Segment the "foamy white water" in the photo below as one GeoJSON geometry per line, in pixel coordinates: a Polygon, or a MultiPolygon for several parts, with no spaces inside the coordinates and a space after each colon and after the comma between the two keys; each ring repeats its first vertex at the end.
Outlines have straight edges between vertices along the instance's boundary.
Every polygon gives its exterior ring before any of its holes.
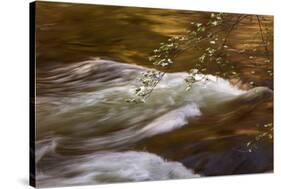
{"type": "Polygon", "coordinates": [[[157,180],[178,179],[199,177],[199,175],[193,173],[193,171],[186,168],[180,163],[171,161],[167,161],[158,156],[157,155],[145,152],[128,151],[124,152],[102,152],[97,154],[84,156],[75,159],[71,159],[57,165],[54,170],[51,170],[47,173],[42,172],[37,174],[38,184],[41,187],[66,185],[64,186],[87,184],[97,184],[113,182],[120,182],[143,181],[157,180]]]}
{"type": "Polygon", "coordinates": [[[133,97],[133,90],[138,84],[135,77],[148,69],[138,66],[125,64],[104,60],[92,60],[84,62],[54,67],[47,71],[48,75],[38,79],[38,95],[36,100],[37,126],[36,160],[39,168],[38,176],[40,185],[45,186],[48,182],[57,185],[88,184],[93,183],[128,181],[157,180],[173,178],[186,178],[194,176],[191,172],[178,163],[174,162],[167,162],[153,154],[141,152],[103,152],[105,151],[118,150],[149,137],[173,131],[182,127],[187,127],[190,120],[195,119],[206,113],[210,114],[233,115],[237,112],[246,111],[240,107],[245,106],[247,110],[256,106],[272,94],[269,89],[262,87],[246,91],[241,90],[224,79],[210,75],[199,74],[195,76],[199,81],[193,84],[190,90],[186,92],[185,79],[190,73],[167,73],[144,104],[134,104],[126,103],[125,99],[133,97]],[[47,161],[53,169],[46,168],[42,165],[47,161]],[[87,154],[83,156],[67,156],[68,153],[73,154],[87,154]],[[60,175],[66,177],[71,174],[69,179],[61,179],[60,175]],[[113,162],[119,160],[120,166],[113,162]],[[158,165],[159,169],[154,166],[158,165]]]}

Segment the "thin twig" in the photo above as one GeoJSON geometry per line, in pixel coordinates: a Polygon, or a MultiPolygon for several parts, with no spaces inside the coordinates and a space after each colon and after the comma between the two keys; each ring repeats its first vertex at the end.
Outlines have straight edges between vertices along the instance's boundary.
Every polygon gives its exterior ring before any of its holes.
{"type": "Polygon", "coordinates": [[[249,15],[242,15],[238,17],[235,23],[231,25],[231,27],[227,33],[221,46],[222,47],[225,45],[230,34],[234,29],[241,21],[243,19],[249,15]]]}
{"type": "Polygon", "coordinates": [[[264,37],[262,27],[261,22],[258,15],[256,15],[256,17],[258,21],[259,27],[261,38],[263,42],[266,53],[267,58],[271,61],[269,62],[272,62],[271,57],[269,55],[269,51],[267,47],[267,44],[264,37]]]}

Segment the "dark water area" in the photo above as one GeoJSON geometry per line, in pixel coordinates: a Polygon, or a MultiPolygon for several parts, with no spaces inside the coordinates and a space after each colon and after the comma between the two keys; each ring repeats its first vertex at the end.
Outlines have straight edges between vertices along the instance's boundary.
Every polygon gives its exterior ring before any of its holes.
{"type": "MultiPolygon", "coordinates": [[[[170,121],[177,121],[177,117],[157,123],[161,116],[178,109],[191,99],[182,100],[187,95],[182,93],[181,85],[175,87],[166,79],[167,91],[157,89],[148,104],[134,105],[128,105],[121,99],[128,94],[123,91],[129,91],[134,85],[127,81],[133,81],[144,68],[156,68],[148,60],[154,49],[158,48],[160,43],[175,35],[181,35],[187,30],[193,30],[192,22],[204,23],[208,21],[210,13],[176,10],[169,10],[87,5],[79,4],[49,3],[39,2],[37,6],[36,23],[36,40],[37,92],[39,99],[37,103],[37,137],[39,154],[37,164],[40,174],[56,175],[55,168],[67,170],[66,164],[73,164],[84,160],[77,157],[95,154],[100,151],[115,151],[119,152],[134,151],[142,151],[154,154],[170,161],[180,162],[187,168],[191,169],[196,173],[205,176],[273,172],[273,140],[265,139],[257,140],[258,136],[269,130],[263,126],[269,123],[273,123],[273,98],[241,104],[236,103],[223,112],[216,107],[200,108],[202,115],[189,118],[185,126],[166,132],[161,132],[154,134],[145,133],[142,129],[151,122],[164,126],[170,121]],[[100,63],[80,63],[98,57],[107,60],[142,66],[137,68],[120,65],[100,68],[100,63]],[[174,101],[169,105],[169,94],[174,101]],[[255,146],[249,147],[249,142],[255,146]],[[48,152],[50,145],[52,150],[48,152]]],[[[245,91],[258,86],[267,87],[273,90],[273,44],[268,44],[266,48],[261,37],[271,40],[272,36],[261,36],[258,20],[255,15],[246,16],[235,28],[230,34],[226,33],[240,14],[226,14],[227,24],[220,27],[223,36],[228,37],[226,50],[229,63],[221,69],[226,73],[235,71],[240,74],[239,80],[229,77],[220,76],[245,91]]],[[[170,75],[171,80],[184,76],[181,72],[188,72],[198,62],[198,58],[210,44],[207,40],[201,48],[193,47],[187,49],[176,57],[173,65],[166,70],[170,75]]],[[[273,30],[273,16],[261,16],[264,33],[268,30],[273,30]]],[[[217,75],[218,65],[210,64],[205,74],[217,75]]],[[[51,177],[42,177],[41,186],[48,186],[43,179],[54,181],[55,185],[64,185],[51,177]]],[[[120,180],[107,177],[103,175],[100,182],[119,182],[120,180]]],[[[82,170],[75,172],[69,170],[67,178],[75,178],[82,170]]],[[[139,181],[127,179],[121,181],[139,181]]],[[[68,182],[76,185],[80,182],[68,182]]],[[[101,161],[97,158],[94,163],[101,161]]],[[[221,85],[225,85],[223,80],[221,85]]]]}

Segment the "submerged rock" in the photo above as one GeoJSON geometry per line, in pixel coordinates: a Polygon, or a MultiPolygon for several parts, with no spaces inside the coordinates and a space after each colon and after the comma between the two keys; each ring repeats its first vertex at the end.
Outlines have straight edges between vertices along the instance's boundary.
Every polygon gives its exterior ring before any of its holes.
{"type": "Polygon", "coordinates": [[[257,173],[272,172],[273,168],[273,148],[272,143],[262,143],[264,144],[259,144],[258,148],[250,152],[246,150],[241,150],[237,148],[225,149],[227,150],[216,152],[208,151],[192,155],[182,160],[182,163],[187,167],[194,169],[194,171],[203,175],[208,176],[230,175],[237,174],[248,174],[257,173]]]}

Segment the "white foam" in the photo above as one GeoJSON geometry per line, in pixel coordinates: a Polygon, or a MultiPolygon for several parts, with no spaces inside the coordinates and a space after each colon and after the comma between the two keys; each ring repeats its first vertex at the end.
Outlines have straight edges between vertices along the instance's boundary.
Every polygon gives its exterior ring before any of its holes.
{"type": "Polygon", "coordinates": [[[181,127],[188,123],[188,118],[197,117],[195,116],[200,116],[201,114],[199,107],[195,104],[191,103],[193,104],[188,104],[182,107],[169,112],[159,117],[149,124],[142,129],[141,128],[140,133],[146,133],[146,137],[148,136],[152,136],[154,135],[163,133],[168,132],[181,127]]]}
{"type": "MultiPolygon", "coordinates": [[[[81,63],[81,70],[79,64],[65,68],[58,68],[55,73],[65,74],[69,77],[73,77],[71,74],[77,75],[77,69],[88,74],[86,78],[80,79],[77,88],[82,84],[103,86],[92,91],[82,92],[78,91],[75,95],[65,96],[39,96],[36,100],[37,106],[37,116],[40,121],[37,128],[44,128],[44,132],[50,132],[56,134],[57,124],[64,129],[64,133],[68,133],[67,137],[62,136],[59,142],[62,145],[70,145],[66,148],[73,149],[81,148],[81,142],[86,148],[100,149],[107,147],[114,147],[128,143],[133,143],[144,138],[163,133],[172,131],[188,124],[189,119],[200,115],[207,110],[212,113],[219,106],[223,104],[236,99],[248,92],[239,89],[238,87],[231,85],[229,81],[215,76],[199,74],[195,75],[197,81],[192,85],[190,90],[186,91],[186,87],[184,79],[191,74],[182,72],[176,73],[166,73],[162,80],[158,84],[145,104],[130,104],[125,102],[125,99],[131,97],[134,80],[131,80],[146,69],[132,65],[128,65],[110,61],[99,60],[97,61],[88,61],[81,63]],[[76,143],[71,139],[79,133],[79,138],[86,139],[76,143]],[[124,78],[123,82],[116,82],[115,78],[108,78],[109,73],[120,79],[124,78]],[[89,132],[93,133],[90,138],[82,136],[89,136],[89,132]],[[97,75],[92,76],[91,71],[97,75]],[[70,72],[65,73],[65,69],[70,72]]],[[[253,96],[252,93],[248,96],[244,96],[243,98],[251,99],[249,96],[253,96]]]]}
{"type": "Polygon", "coordinates": [[[65,167],[64,162],[62,166],[58,165],[54,171],[40,173],[37,178],[39,187],[45,187],[65,185],[96,184],[112,182],[119,182],[142,181],[157,180],[178,179],[198,177],[200,176],[193,173],[193,171],[186,168],[179,162],[167,161],[156,155],[151,153],[145,152],[128,151],[126,152],[106,152],[93,155],[88,155],[85,157],[69,161],[65,167]],[[76,172],[76,176],[66,176],[71,174],[76,172]]]}
{"type": "MultiPolygon", "coordinates": [[[[102,60],[95,61],[87,61],[82,64],[79,71],[87,73],[87,77],[82,79],[78,87],[85,82],[90,86],[97,85],[102,87],[92,91],[86,92],[79,92],[72,96],[38,97],[37,101],[39,108],[43,113],[37,115],[41,120],[39,127],[47,123],[45,127],[47,131],[51,132],[56,129],[56,125],[63,125],[64,129],[71,135],[61,139],[58,143],[67,146],[68,149],[78,149],[82,146],[86,148],[95,149],[111,148],[136,142],[145,138],[159,134],[172,131],[187,125],[190,119],[201,115],[206,109],[211,111],[217,109],[218,106],[226,102],[237,98],[247,92],[239,89],[228,81],[222,78],[209,75],[197,74],[195,77],[197,81],[192,85],[190,90],[186,91],[186,85],[184,79],[191,74],[183,72],[173,73],[166,73],[163,78],[156,87],[145,104],[130,104],[125,102],[125,99],[132,97],[132,90],[137,81],[133,80],[146,69],[137,66],[102,60]],[[113,75],[120,79],[125,79],[121,82],[115,82],[115,77],[111,79],[103,79],[108,76],[109,72],[113,75]],[[85,139],[76,143],[71,139],[79,132],[79,138],[85,139]],[[88,136],[90,131],[92,134],[92,138],[80,137],[84,135],[88,136]],[[96,75],[92,76],[90,72],[94,70],[96,75]],[[44,114],[44,106],[49,111],[44,114]],[[98,135],[100,131],[103,135],[98,135]],[[89,79],[94,76],[93,80],[89,79]]],[[[72,73],[77,74],[76,72],[79,66],[75,65],[66,69],[72,73]]],[[[57,72],[61,73],[58,68],[57,72]]]]}
{"type": "MultiPolygon", "coordinates": [[[[85,184],[95,184],[113,182],[156,180],[179,178],[188,178],[197,176],[177,162],[166,161],[157,155],[145,152],[106,152],[98,154],[81,156],[73,158],[67,156],[65,161],[61,161],[52,156],[56,151],[57,146],[61,151],[65,150],[76,152],[85,151],[117,150],[121,147],[125,147],[148,137],[172,131],[187,125],[190,119],[202,115],[207,108],[211,113],[220,105],[236,99],[241,99],[246,103],[252,104],[262,100],[266,93],[260,92],[255,93],[241,90],[225,79],[209,75],[198,74],[194,77],[199,81],[192,85],[190,90],[186,91],[185,78],[191,75],[187,73],[167,73],[156,87],[145,104],[126,104],[125,99],[131,97],[137,75],[146,70],[145,68],[108,61],[100,60],[84,62],[79,69],[79,64],[65,68],[57,69],[52,76],[46,78],[50,85],[45,88],[52,95],[40,96],[36,98],[38,125],[37,130],[43,138],[37,140],[36,162],[43,162],[45,154],[51,153],[52,162],[55,166],[55,170],[48,169],[37,172],[39,187],[51,186],[85,184]],[[71,96],[57,88],[69,89],[71,96]],[[60,78],[65,82],[62,87],[60,78]],[[47,88],[57,84],[54,88],[47,88]],[[82,79],[76,77],[82,75],[82,79]],[[77,81],[73,82],[74,77],[77,81]]],[[[230,106],[231,112],[235,107],[230,106]]]]}

